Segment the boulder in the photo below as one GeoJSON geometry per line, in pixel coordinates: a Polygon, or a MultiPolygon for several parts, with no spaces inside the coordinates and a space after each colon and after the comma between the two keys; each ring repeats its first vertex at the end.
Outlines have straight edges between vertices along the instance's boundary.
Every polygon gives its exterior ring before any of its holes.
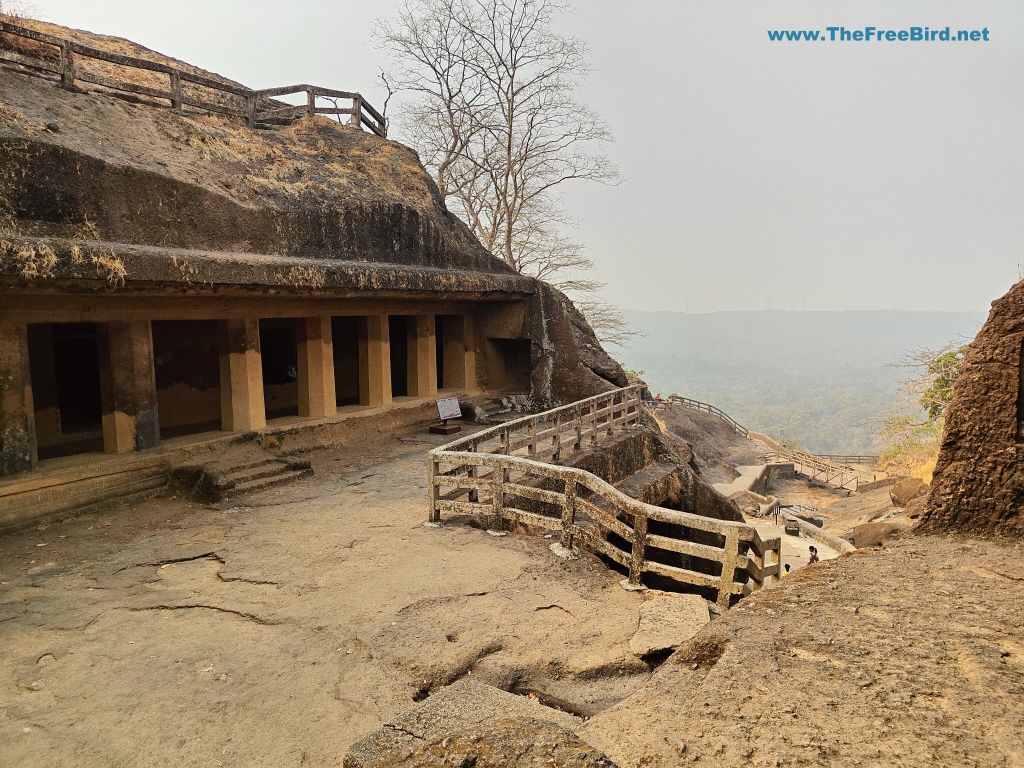
{"type": "Polygon", "coordinates": [[[690,639],[710,620],[708,605],[705,599],[697,595],[656,592],[647,592],[649,598],[641,605],[638,629],[629,641],[630,651],[637,656],[643,657],[653,653],[674,649],[690,639]]]}
{"type": "Polygon", "coordinates": [[[924,513],[927,500],[927,495],[921,495],[909,501],[906,506],[904,512],[909,519],[916,520],[920,518],[924,513]]]}
{"type": "Polygon", "coordinates": [[[856,548],[880,546],[886,541],[896,538],[914,526],[914,521],[904,517],[899,517],[883,521],[864,523],[853,528],[848,536],[856,548]]]}
{"type": "Polygon", "coordinates": [[[901,507],[906,507],[908,503],[914,499],[925,496],[929,488],[928,484],[917,478],[907,478],[900,481],[891,487],[889,492],[890,498],[894,506],[901,507]]]}
{"type": "Polygon", "coordinates": [[[485,684],[465,678],[440,690],[418,705],[390,719],[380,728],[349,747],[343,761],[343,768],[435,768],[439,766],[471,766],[475,768],[543,768],[556,765],[568,768],[616,768],[615,764],[602,753],[581,740],[572,730],[582,722],[573,715],[543,706],[530,698],[509,693],[485,684]]]}

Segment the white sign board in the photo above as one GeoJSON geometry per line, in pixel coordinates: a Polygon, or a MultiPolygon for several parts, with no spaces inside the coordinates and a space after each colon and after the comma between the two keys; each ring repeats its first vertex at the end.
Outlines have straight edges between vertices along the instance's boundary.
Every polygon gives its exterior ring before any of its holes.
{"type": "Polygon", "coordinates": [[[457,419],[461,419],[462,415],[458,398],[456,397],[437,399],[437,407],[440,420],[457,419]]]}

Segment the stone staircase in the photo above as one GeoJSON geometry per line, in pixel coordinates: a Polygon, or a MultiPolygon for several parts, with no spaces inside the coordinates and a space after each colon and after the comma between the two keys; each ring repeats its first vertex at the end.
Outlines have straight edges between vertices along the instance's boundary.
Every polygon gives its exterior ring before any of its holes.
{"type": "Polygon", "coordinates": [[[310,462],[289,457],[272,456],[255,458],[249,457],[241,462],[222,459],[208,463],[179,465],[171,469],[170,478],[173,485],[194,500],[206,503],[212,503],[238,497],[248,496],[314,474],[310,462]]]}

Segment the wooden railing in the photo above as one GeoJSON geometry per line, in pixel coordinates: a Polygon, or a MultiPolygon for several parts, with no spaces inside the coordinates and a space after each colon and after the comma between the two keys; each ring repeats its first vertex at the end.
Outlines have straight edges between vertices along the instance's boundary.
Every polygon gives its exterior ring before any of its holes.
{"type": "Polygon", "coordinates": [[[254,90],[200,75],[167,64],[106,51],[0,20],[0,32],[51,46],[56,49],[57,70],[37,65],[36,69],[59,75],[62,87],[74,88],[81,82],[152,98],[170,101],[171,108],[180,109],[186,106],[242,118],[251,126],[260,121],[309,115],[348,116],[348,123],[356,127],[365,127],[378,136],[387,137],[386,119],[358,93],[330,89],[306,84],[259,90],[254,90]],[[112,78],[78,67],[81,60],[94,60],[167,76],[166,88],[154,87],[112,78]],[[291,106],[270,98],[304,92],[307,102],[300,106],[291,106]],[[215,92],[222,102],[205,99],[185,88],[186,83],[215,92]],[[349,106],[338,107],[337,99],[350,101],[349,106]],[[322,106],[318,100],[329,100],[332,106],[322,106]]]}
{"type": "MultiPolygon", "coordinates": [[[[811,479],[823,479],[826,483],[850,490],[857,490],[862,478],[866,481],[875,479],[875,474],[833,460],[833,457],[818,455],[786,447],[774,440],[770,440],[773,453],[771,459],[792,462],[804,469],[811,479]]],[[[753,433],[716,406],[672,393],[666,401],[671,405],[676,404],[715,415],[723,420],[737,432],[745,437],[769,440],[766,436],[757,433],[753,433]]],[[[854,459],[877,459],[877,457],[855,456],[854,459]]]]}
{"type": "Polygon", "coordinates": [[[738,433],[745,437],[748,436],[748,429],[743,426],[725,412],[713,405],[704,402],[681,396],[676,394],[671,394],[668,398],[666,402],[671,406],[676,404],[696,410],[706,412],[711,414],[717,416],[724,421],[738,433]]]}
{"type": "Polygon", "coordinates": [[[549,463],[558,462],[642,421],[640,386],[631,386],[507,423],[466,437],[431,451],[428,458],[429,494],[429,521],[439,522],[443,513],[483,515],[538,531],[559,530],[561,546],[569,550],[581,545],[614,561],[628,572],[628,583],[639,586],[646,572],[684,584],[716,590],[718,605],[728,606],[731,597],[759,587],[780,575],[781,539],[762,540],[752,526],[664,508],[637,501],[585,470],[549,463]],[[672,554],[655,559],[651,553],[655,551],[672,554]],[[686,563],[684,567],[666,562],[667,558],[686,563]]]}
{"type": "MultiPolygon", "coordinates": [[[[814,454],[779,446],[775,451],[774,459],[791,462],[798,467],[813,480],[819,480],[837,487],[857,491],[864,471],[851,466],[835,463],[828,459],[814,454]]],[[[873,473],[869,473],[872,481],[875,477],[873,473]]]]}
{"type": "Polygon", "coordinates": [[[851,465],[877,465],[880,459],[879,455],[850,455],[844,454],[840,455],[834,454],[819,454],[820,457],[836,463],[851,465]]]}

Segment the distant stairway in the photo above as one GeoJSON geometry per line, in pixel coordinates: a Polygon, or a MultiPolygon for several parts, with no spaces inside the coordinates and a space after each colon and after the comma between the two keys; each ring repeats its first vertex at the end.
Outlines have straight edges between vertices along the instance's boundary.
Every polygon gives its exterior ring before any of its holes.
{"type": "Polygon", "coordinates": [[[204,503],[212,503],[232,498],[251,495],[313,474],[312,466],[308,461],[279,457],[270,457],[239,463],[223,460],[201,464],[180,465],[171,469],[171,482],[191,498],[204,503]]]}

